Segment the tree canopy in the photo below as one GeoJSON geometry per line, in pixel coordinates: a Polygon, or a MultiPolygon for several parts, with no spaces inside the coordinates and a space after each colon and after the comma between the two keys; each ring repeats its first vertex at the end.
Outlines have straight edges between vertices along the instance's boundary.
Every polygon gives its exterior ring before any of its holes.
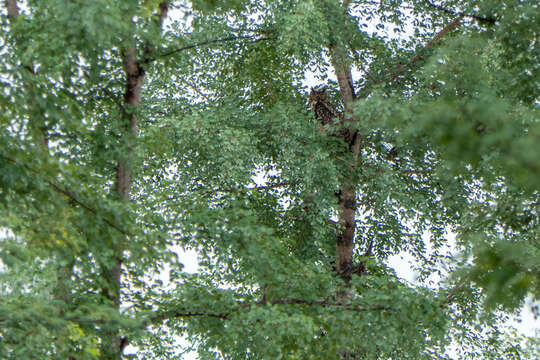
{"type": "Polygon", "coordinates": [[[433,1],[237,0],[94,0],[5,0],[0,27],[0,359],[175,359],[193,347],[203,359],[538,359],[539,341],[505,329],[505,319],[520,310],[527,299],[540,299],[540,121],[540,58],[538,2],[530,0],[433,1]],[[401,253],[414,258],[415,282],[399,278],[388,259],[401,253]],[[184,271],[187,254],[180,249],[194,250],[198,257],[196,273],[184,271]]]}

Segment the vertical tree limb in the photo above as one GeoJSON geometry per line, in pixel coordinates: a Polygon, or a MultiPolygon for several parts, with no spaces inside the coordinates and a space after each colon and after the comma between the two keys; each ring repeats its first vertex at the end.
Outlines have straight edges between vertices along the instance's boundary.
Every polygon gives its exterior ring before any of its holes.
{"type": "Polygon", "coordinates": [[[343,138],[349,145],[348,149],[353,160],[349,165],[347,173],[344,176],[340,189],[338,222],[341,228],[336,240],[336,270],[340,277],[346,282],[350,280],[353,269],[353,258],[354,242],[356,227],[356,188],[355,175],[360,149],[361,140],[355,129],[355,125],[358,121],[353,112],[352,106],[355,98],[350,60],[347,54],[347,49],[340,45],[336,44],[332,44],[329,48],[330,57],[338,82],[342,102],[344,106],[345,114],[342,126],[344,131],[341,131],[343,138]]]}
{"type": "MultiPolygon", "coordinates": [[[[353,161],[349,165],[348,172],[344,177],[340,190],[338,221],[342,229],[338,235],[336,243],[336,269],[338,273],[347,283],[350,279],[351,273],[355,270],[353,264],[353,255],[356,224],[356,191],[355,174],[361,146],[361,137],[356,133],[355,126],[359,120],[353,113],[352,105],[355,99],[355,93],[352,78],[351,63],[348,56],[346,48],[337,44],[333,44],[329,48],[330,57],[337,79],[341,97],[345,112],[345,117],[342,125],[344,129],[344,139],[349,145],[349,151],[353,161]]],[[[434,36],[432,40],[425,45],[425,49],[431,48],[443,37],[459,25],[464,16],[460,15],[434,36]]],[[[392,79],[403,73],[406,69],[399,69],[390,75],[392,79]]],[[[414,64],[420,60],[422,55],[418,54],[411,59],[410,65],[414,64]]],[[[347,11],[348,2],[344,2],[343,5],[347,11]]],[[[370,242],[370,252],[373,244],[370,242]]]]}
{"type": "MultiPolygon", "coordinates": [[[[122,140],[126,149],[122,156],[118,158],[115,173],[114,193],[121,201],[129,201],[133,180],[132,170],[135,152],[135,142],[138,130],[137,119],[135,111],[136,107],[140,105],[142,97],[142,86],[145,78],[144,57],[140,61],[137,57],[137,49],[134,44],[124,50],[123,62],[126,85],[123,100],[124,108],[128,109],[121,120],[125,126],[122,140]]],[[[112,302],[117,311],[120,311],[123,255],[125,238],[122,238],[114,247],[114,258],[110,267],[103,272],[106,277],[107,286],[105,290],[108,300],[112,302]]],[[[123,349],[129,340],[120,334],[120,328],[110,330],[110,337],[105,339],[103,351],[106,359],[117,360],[121,358],[123,349]]],[[[167,14],[168,8],[167,1],[162,1],[159,5],[159,11],[154,22],[160,27],[167,14]]],[[[145,49],[149,47],[149,44],[145,44],[145,49]]]]}
{"type": "Polygon", "coordinates": [[[7,15],[10,22],[13,22],[19,15],[19,9],[18,5],[17,0],[5,0],[5,4],[7,11],[7,15]]]}

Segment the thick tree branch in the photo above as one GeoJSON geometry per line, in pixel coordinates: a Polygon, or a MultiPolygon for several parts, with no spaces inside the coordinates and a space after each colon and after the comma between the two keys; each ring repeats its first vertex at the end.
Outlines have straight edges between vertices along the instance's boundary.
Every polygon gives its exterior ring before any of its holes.
{"type": "MultiPolygon", "coordinates": [[[[427,43],[424,47],[424,49],[428,49],[432,47],[441,39],[448,33],[453,30],[459,26],[463,17],[463,15],[458,15],[452,22],[447,25],[433,37],[433,39],[427,43]]],[[[413,61],[421,59],[422,55],[419,54],[414,57],[413,56],[413,61]]]]}
{"type": "MultiPolygon", "coordinates": [[[[130,201],[131,190],[133,183],[133,170],[135,156],[136,140],[138,133],[138,119],[134,110],[141,104],[142,96],[142,89],[145,77],[144,56],[142,62],[137,56],[137,50],[135,38],[135,33],[132,38],[128,40],[129,45],[123,49],[123,67],[125,78],[125,89],[123,99],[123,107],[130,110],[129,114],[123,112],[119,120],[124,129],[121,139],[122,145],[126,147],[119,152],[115,172],[115,182],[113,192],[118,198],[126,202],[130,201]]],[[[106,280],[106,285],[103,289],[104,294],[114,305],[116,311],[120,310],[123,264],[123,253],[126,239],[120,239],[112,248],[114,260],[104,269],[104,276],[106,280]]],[[[113,360],[119,360],[123,349],[128,339],[122,336],[118,327],[112,327],[107,333],[102,346],[106,358],[113,360]]],[[[164,0],[159,3],[159,11],[153,21],[153,25],[157,25],[160,29],[168,11],[168,1],[164,0]]],[[[144,54],[154,46],[149,42],[144,44],[144,54]]]]}

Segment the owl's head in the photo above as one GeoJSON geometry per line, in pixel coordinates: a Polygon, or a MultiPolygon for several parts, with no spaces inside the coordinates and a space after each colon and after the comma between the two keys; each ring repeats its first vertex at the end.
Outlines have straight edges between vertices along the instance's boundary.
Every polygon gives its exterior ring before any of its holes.
{"type": "Polygon", "coordinates": [[[318,103],[324,102],[324,103],[328,102],[328,95],[326,92],[326,87],[324,87],[319,89],[313,88],[312,87],[308,100],[308,106],[313,109],[318,103]]]}

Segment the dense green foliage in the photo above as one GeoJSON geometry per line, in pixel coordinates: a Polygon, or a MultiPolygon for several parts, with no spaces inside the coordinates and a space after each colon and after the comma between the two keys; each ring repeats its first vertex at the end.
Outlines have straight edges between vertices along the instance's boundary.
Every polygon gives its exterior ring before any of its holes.
{"type": "Polygon", "coordinates": [[[153,0],[95,1],[29,0],[17,16],[3,12],[0,30],[0,359],[118,359],[128,341],[134,354],[123,358],[154,359],[182,358],[179,337],[189,339],[204,359],[538,359],[539,342],[505,330],[504,319],[522,307],[528,295],[540,299],[540,141],[540,43],[540,13],[536,0],[443,1],[441,6],[431,2],[300,0],[202,0],[168,3],[168,20],[159,24],[165,2],[153,0]],[[358,159],[331,127],[322,128],[308,104],[307,80],[326,87],[332,104],[352,123],[360,142],[358,159]],[[349,279],[333,270],[343,225],[337,194],[352,182],[356,198],[356,232],[352,259],[363,268],[349,279]],[[397,253],[414,257],[417,279],[414,284],[399,278],[387,263],[397,253]],[[355,100],[347,105],[336,75],[343,63],[353,69],[355,100]],[[197,250],[199,267],[196,273],[183,272],[184,254],[180,248],[197,250]],[[139,100],[129,80],[129,65],[134,63],[143,82],[139,100]],[[121,190],[122,179],[127,179],[128,191],[121,190]],[[135,118],[138,130],[129,130],[135,118]]]}

